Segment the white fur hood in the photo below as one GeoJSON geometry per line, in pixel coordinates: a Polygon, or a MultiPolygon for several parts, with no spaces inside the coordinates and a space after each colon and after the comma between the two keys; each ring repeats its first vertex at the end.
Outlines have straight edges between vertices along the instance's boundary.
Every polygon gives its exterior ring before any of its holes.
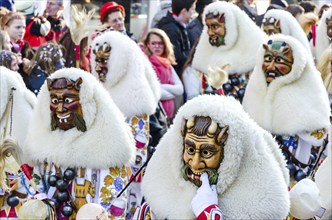
{"type": "Polygon", "coordinates": [[[290,45],[292,49],[294,62],[290,73],[285,76],[279,77],[272,81],[268,86],[262,69],[262,65],[264,58],[264,49],[262,45],[257,54],[257,61],[256,66],[247,85],[246,92],[243,102],[243,107],[256,122],[265,129],[274,134],[284,134],[293,135],[299,132],[307,131],[309,132],[324,128],[329,129],[329,120],[330,110],[328,97],[320,75],[313,62],[305,51],[305,48],[295,39],[289,36],[280,35],[276,35],[269,38],[274,41],[283,41],[290,45]]]}
{"type": "MultiPolygon", "coordinates": [[[[160,84],[154,71],[149,61],[136,43],[128,37],[116,31],[110,31],[95,38],[92,44],[92,49],[96,48],[96,44],[103,45],[105,42],[111,45],[111,51],[108,63],[108,72],[106,76],[106,82],[102,83],[110,94],[116,104],[126,117],[130,117],[136,115],[150,114],[154,113],[160,98],[160,84]]],[[[92,52],[91,57],[92,74],[98,78],[98,74],[95,70],[95,56],[92,52]]]]}
{"type": "Polygon", "coordinates": [[[330,43],[327,34],[327,28],[326,19],[329,18],[331,19],[332,15],[332,9],[331,7],[326,11],[324,12],[317,26],[316,37],[317,35],[316,44],[314,48],[314,49],[316,60],[319,60],[324,51],[329,45],[330,43]]]}
{"type": "Polygon", "coordinates": [[[12,111],[9,115],[7,131],[6,137],[9,137],[11,129],[11,138],[17,141],[20,146],[22,146],[26,137],[29,126],[29,120],[31,116],[33,108],[36,102],[36,98],[34,94],[29,90],[26,87],[21,76],[18,73],[1,66],[0,67],[0,96],[1,94],[0,103],[0,113],[1,117],[0,126],[0,131],[1,139],[3,136],[4,129],[6,122],[6,118],[5,114],[12,87],[14,88],[13,93],[13,98],[12,111]]]}
{"type": "Polygon", "coordinates": [[[231,65],[226,69],[229,74],[234,74],[236,73],[241,74],[249,72],[253,70],[255,63],[255,53],[262,42],[265,41],[266,35],[241,9],[231,3],[217,1],[206,6],[203,16],[204,27],[193,59],[193,67],[198,70],[206,74],[208,74],[210,68],[214,69],[221,68],[227,64],[231,65]],[[225,45],[217,47],[211,46],[207,32],[207,27],[205,24],[205,15],[210,12],[219,12],[220,14],[224,13],[226,33],[225,38],[225,45]]]}
{"type": "Polygon", "coordinates": [[[295,17],[291,16],[293,15],[287,11],[279,9],[272,9],[270,10],[269,10],[265,13],[264,18],[270,18],[272,17],[278,20],[280,20],[280,24],[281,34],[294,37],[296,39],[306,48],[307,52],[311,55],[311,50],[309,42],[301,26],[295,17]]]}
{"type": "Polygon", "coordinates": [[[209,116],[222,127],[229,125],[228,136],[224,150],[224,159],[220,165],[217,189],[219,200],[219,206],[223,213],[223,219],[281,219],[286,216],[289,208],[288,186],[289,176],[285,161],[277,145],[270,134],[261,128],[244,112],[240,103],[231,97],[202,95],[189,101],[181,107],[172,125],[159,144],[147,167],[142,184],[142,191],[152,211],[158,219],[195,219],[190,204],[197,190],[196,186],[182,177],[181,170],[183,163],[183,139],[181,135],[181,125],[184,119],[188,119],[193,116],[209,116]]]}
{"type": "Polygon", "coordinates": [[[86,123],[87,130],[84,133],[74,128],[65,131],[57,128],[52,132],[51,127],[50,96],[46,81],[42,86],[38,97],[37,103],[32,115],[27,142],[24,148],[24,152],[28,160],[34,164],[47,160],[50,164],[52,162],[59,166],[68,167],[108,168],[110,167],[121,166],[130,162],[133,158],[135,147],[134,141],[129,127],[125,122],[124,116],[116,106],[103,86],[90,74],[82,70],[73,68],[59,70],[50,76],[51,79],[66,77],[76,81],[80,76],[83,80],[80,90],[80,104],[82,105],[83,117],[86,123]]]}

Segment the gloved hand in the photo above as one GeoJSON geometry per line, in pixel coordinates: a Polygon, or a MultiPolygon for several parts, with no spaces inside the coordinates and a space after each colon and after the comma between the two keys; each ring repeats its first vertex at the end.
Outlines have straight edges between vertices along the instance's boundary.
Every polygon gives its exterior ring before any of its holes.
{"type": "Polygon", "coordinates": [[[192,200],[191,205],[193,211],[196,217],[197,217],[208,207],[212,205],[218,206],[218,198],[216,189],[216,185],[214,185],[210,186],[208,175],[207,173],[203,173],[200,178],[202,182],[202,186],[198,189],[196,194],[192,200]]]}

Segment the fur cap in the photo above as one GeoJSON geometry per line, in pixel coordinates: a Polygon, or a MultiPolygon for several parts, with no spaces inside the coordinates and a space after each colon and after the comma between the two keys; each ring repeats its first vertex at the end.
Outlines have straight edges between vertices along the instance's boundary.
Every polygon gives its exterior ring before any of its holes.
{"type": "Polygon", "coordinates": [[[292,16],[292,14],[287,11],[279,9],[273,9],[269,10],[265,13],[264,18],[268,18],[272,17],[278,20],[280,20],[280,24],[281,34],[288,36],[291,36],[298,40],[306,49],[309,54],[311,54],[311,51],[309,43],[307,37],[304,32],[302,28],[296,18],[292,16]]]}
{"type": "Polygon", "coordinates": [[[266,35],[241,9],[232,3],[218,1],[208,5],[204,10],[203,17],[204,26],[193,60],[193,67],[198,70],[206,74],[209,72],[209,69],[215,69],[220,68],[228,64],[230,65],[226,70],[230,75],[235,73],[242,74],[252,71],[255,64],[255,54],[261,43],[265,41],[266,35]],[[225,38],[225,45],[217,47],[213,46],[209,43],[209,37],[207,33],[207,27],[205,24],[205,18],[206,14],[211,12],[219,12],[220,15],[224,12],[226,33],[225,38]]]}
{"type": "Polygon", "coordinates": [[[0,101],[0,130],[1,139],[3,136],[4,129],[6,122],[6,118],[5,114],[10,94],[12,88],[16,88],[13,91],[13,98],[12,113],[9,113],[9,118],[6,137],[10,136],[9,135],[10,129],[10,125],[12,126],[11,131],[12,129],[11,137],[18,142],[19,146],[23,147],[22,146],[26,137],[29,127],[29,120],[31,116],[33,108],[36,102],[36,98],[34,94],[29,90],[26,87],[21,76],[18,73],[1,66],[0,67],[0,92],[1,96],[0,101]]]}
{"type": "Polygon", "coordinates": [[[74,68],[64,68],[53,73],[49,78],[53,79],[65,77],[76,81],[80,76],[83,80],[80,90],[80,103],[82,106],[83,117],[86,123],[87,130],[84,132],[79,131],[76,127],[65,131],[58,128],[51,130],[50,95],[46,81],[40,91],[35,109],[31,118],[31,123],[26,144],[23,150],[30,162],[37,164],[46,160],[59,166],[68,167],[83,167],[101,169],[106,169],[110,167],[121,166],[130,162],[133,158],[135,150],[134,140],[129,127],[125,122],[124,117],[101,84],[90,74],[82,70],[74,68]]]}
{"type": "MultiPolygon", "coordinates": [[[[128,37],[116,31],[110,31],[96,37],[92,43],[92,50],[96,48],[96,44],[103,45],[105,42],[111,45],[111,51],[108,63],[108,72],[106,76],[106,82],[102,83],[110,94],[115,103],[126,117],[130,117],[136,115],[150,114],[154,113],[160,98],[160,84],[150,62],[135,42],[128,37]]],[[[95,60],[95,54],[91,53],[91,66],[93,75],[98,78],[98,74],[95,70],[96,63],[95,60]]]]}
{"type": "Polygon", "coordinates": [[[330,110],[328,97],[320,75],[314,64],[302,44],[292,37],[281,35],[274,35],[269,38],[274,41],[283,41],[291,46],[293,53],[293,63],[291,71],[287,75],[274,79],[268,86],[262,68],[265,50],[262,45],[257,54],[257,60],[255,68],[249,80],[243,102],[243,107],[256,122],[265,129],[274,134],[283,135],[293,135],[305,131],[310,132],[324,128],[328,129],[330,125],[329,120],[330,110]]]}
{"type": "Polygon", "coordinates": [[[183,165],[183,138],[181,134],[181,126],[184,119],[188,119],[193,116],[209,116],[222,127],[229,125],[228,136],[224,149],[224,158],[220,165],[217,189],[219,200],[219,206],[223,213],[223,219],[282,219],[287,215],[289,207],[289,199],[288,188],[289,176],[285,161],[278,146],[270,134],[258,126],[243,110],[239,102],[230,97],[210,95],[202,95],[191,100],[181,107],[175,118],[174,123],[161,140],[146,169],[142,184],[142,192],[157,219],[194,219],[194,215],[190,207],[191,202],[197,191],[197,187],[189,181],[185,181],[180,171],[183,165]]]}

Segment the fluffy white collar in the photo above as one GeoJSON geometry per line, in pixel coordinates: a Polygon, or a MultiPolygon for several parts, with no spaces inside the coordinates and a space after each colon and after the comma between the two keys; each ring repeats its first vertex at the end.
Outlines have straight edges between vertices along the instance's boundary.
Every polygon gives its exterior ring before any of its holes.
{"type": "Polygon", "coordinates": [[[195,115],[202,116],[209,116],[221,126],[229,125],[228,137],[224,151],[225,156],[218,171],[219,175],[217,187],[219,198],[219,206],[222,210],[224,219],[281,219],[287,215],[289,204],[288,192],[287,188],[289,180],[285,162],[277,145],[271,135],[254,123],[243,110],[239,102],[230,97],[202,95],[189,101],[181,107],[171,127],[161,140],[147,167],[142,184],[142,192],[157,219],[193,219],[194,215],[190,207],[191,201],[195,194],[197,189],[192,183],[184,180],[181,173],[183,162],[183,140],[181,134],[181,126],[183,119],[187,119],[195,115]]]}
{"type": "Polygon", "coordinates": [[[126,123],[123,115],[113,102],[108,93],[98,81],[90,74],[82,70],[73,68],[59,70],[50,76],[51,79],[65,77],[76,81],[80,76],[83,81],[80,90],[80,104],[82,105],[83,117],[86,123],[87,131],[82,132],[74,128],[64,131],[58,128],[52,132],[51,127],[50,96],[46,82],[44,83],[38,96],[38,100],[32,116],[27,141],[24,150],[28,160],[35,164],[42,162],[46,159],[48,162],[52,162],[60,166],[69,167],[107,168],[117,166],[121,166],[130,162],[133,158],[135,150],[135,144],[129,127],[126,123]]]}
{"type": "Polygon", "coordinates": [[[214,69],[218,67],[221,68],[227,64],[231,65],[226,69],[229,74],[237,73],[241,74],[249,72],[253,70],[255,63],[255,54],[260,44],[265,41],[266,35],[245,13],[236,6],[230,3],[218,1],[207,5],[203,14],[203,22],[205,23],[205,15],[210,12],[215,12],[224,13],[225,19],[226,34],[225,37],[225,45],[218,47],[214,47],[210,45],[207,31],[207,27],[205,24],[198,44],[196,50],[193,60],[193,64],[194,68],[207,74],[210,68],[214,69]]]}
{"type": "MultiPolygon", "coordinates": [[[[96,48],[96,44],[102,45],[106,42],[112,46],[108,64],[108,73],[106,76],[106,82],[102,83],[109,93],[116,104],[126,117],[130,117],[135,115],[152,114],[155,110],[160,97],[160,84],[150,62],[137,44],[128,37],[115,31],[110,31],[95,38],[92,44],[92,49],[96,48]]],[[[91,57],[92,74],[98,78],[98,74],[95,70],[95,56],[92,52],[91,57]]]]}
{"type": "Polygon", "coordinates": [[[321,78],[320,74],[315,67],[312,60],[305,51],[305,48],[295,39],[289,36],[280,35],[276,35],[269,38],[274,41],[283,41],[289,44],[292,48],[294,61],[291,72],[285,76],[274,79],[268,87],[266,81],[262,68],[264,56],[264,50],[261,45],[257,55],[257,61],[256,66],[247,85],[246,92],[243,102],[243,107],[256,122],[265,129],[275,134],[284,134],[293,135],[299,132],[308,131],[314,131],[318,129],[329,127],[329,119],[330,111],[328,97],[321,78]]]}
{"type": "Polygon", "coordinates": [[[296,19],[296,18],[292,16],[292,14],[286,11],[278,9],[273,9],[269,10],[265,13],[264,18],[268,18],[272,17],[278,20],[280,20],[280,24],[281,34],[294,37],[295,38],[306,48],[307,52],[311,55],[311,51],[308,39],[299,23],[296,19]]]}
{"type": "Polygon", "coordinates": [[[11,88],[16,88],[13,91],[13,100],[12,111],[9,115],[7,131],[6,137],[9,137],[10,126],[12,126],[11,138],[16,140],[20,146],[22,146],[26,137],[29,127],[28,123],[34,106],[36,101],[35,95],[27,89],[24,83],[22,77],[18,73],[1,66],[0,69],[0,92],[1,96],[0,101],[0,113],[1,117],[0,126],[0,131],[1,139],[3,136],[4,129],[6,122],[6,118],[5,113],[7,106],[11,90],[11,88]]]}

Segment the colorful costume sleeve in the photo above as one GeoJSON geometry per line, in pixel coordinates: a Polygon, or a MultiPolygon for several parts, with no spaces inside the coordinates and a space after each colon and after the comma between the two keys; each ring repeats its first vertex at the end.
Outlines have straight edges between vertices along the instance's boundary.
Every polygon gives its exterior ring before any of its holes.
{"type": "Polygon", "coordinates": [[[222,213],[220,209],[219,209],[217,205],[211,205],[206,208],[197,216],[196,220],[222,220],[222,213]]]}

